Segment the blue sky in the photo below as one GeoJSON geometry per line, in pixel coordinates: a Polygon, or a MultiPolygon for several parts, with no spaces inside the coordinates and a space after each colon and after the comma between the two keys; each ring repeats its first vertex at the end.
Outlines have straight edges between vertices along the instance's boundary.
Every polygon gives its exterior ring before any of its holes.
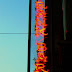
{"type": "MultiPolygon", "coordinates": [[[[27,72],[27,66],[28,50],[28,34],[0,34],[0,72],[27,72]]],[[[29,0],[0,0],[0,33],[28,33],[29,17],[29,0]]]]}
{"type": "Polygon", "coordinates": [[[29,0],[0,0],[0,32],[14,32],[18,33],[16,32],[20,33],[18,32],[23,33],[27,33],[28,31],[29,30],[25,27],[28,27],[28,23],[29,11],[29,0]]]}

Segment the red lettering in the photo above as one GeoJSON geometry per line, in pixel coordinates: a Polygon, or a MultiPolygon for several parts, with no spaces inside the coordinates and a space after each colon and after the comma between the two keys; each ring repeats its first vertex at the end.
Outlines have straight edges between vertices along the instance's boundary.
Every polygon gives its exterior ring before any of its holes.
{"type": "Polygon", "coordinates": [[[38,53],[38,57],[36,61],[36,62],[40,62],[41,61],[45,63],[45,62],[49,62],[47,60],[47,55],[46,57],[44,53],[38,53]]]}
{"type": "MultiPolygon", "coordinates": [[[[45,69],[45,65],[47,61],[48,63],[47,58],[49,57],[45,56],[45,51],[46,53],[47,48],[45,43],[41,43],[42,40],[43,42],[44,38],[44,36],[48,35],[48,33],[45,33],[46,28],[47,26],[46,22],[46,18],[45,18],[47,13],[46,12],[44,9],[47,9],[47,5],[45,8],[44,6],[44,2],[43,2],[40,0],[39,0],[35,2],[36,6],[36,8],[35,6],[37,13],[36,11],[36,16],[35,23],[36,21],[35,28],[35,33],[36,43],[38,50],[37,48],[38,54],[37,52],[38,56],[37,60],[35,60],[36,64],[35,62],[35,71],[34,72],[49,72],[49,70],[46,71],[45,69]],[[38,41],[39,36],[42,36],[43,38],[38,41]],[[43,28],[39,29],[39,27],[40,26],[43,28]],[[41,17],[42,20],[40,20],[41,17]],[[40,63],[41,62],[43,63],[40,63]]],[[[46,38],[47,37],[45,37],[45,38],[46,38]]]]}

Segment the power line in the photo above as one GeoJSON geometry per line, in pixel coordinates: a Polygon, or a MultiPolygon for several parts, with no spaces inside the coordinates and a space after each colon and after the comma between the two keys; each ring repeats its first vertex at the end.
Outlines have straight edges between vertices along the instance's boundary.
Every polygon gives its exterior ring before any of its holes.
{"type": "MultiPolygon", "coordinates": [[[[1,34],[28,34],[30,33],[0,33],[1,34]]],[[[36,33],[32,33],[30,34],[35,34],[36,33]]]]}

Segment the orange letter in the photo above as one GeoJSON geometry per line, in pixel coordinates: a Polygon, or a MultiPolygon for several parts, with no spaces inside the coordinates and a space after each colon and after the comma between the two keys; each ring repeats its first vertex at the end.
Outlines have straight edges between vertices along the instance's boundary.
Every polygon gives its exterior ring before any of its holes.
{"type": "Polygon", "coordinates": [[[45,63],[46,61],[47,63],[47,55],[46,57],[44,53],[38,53],[38,57],[37,60],[34,61],[39,62],[41,61],[45,63]]]}
{"type": "Polygon", "coordinates": [[[46,66],[42,63],[36,63],[35,66],[36,66],[36,70],[42,69],[46,66]],[[40,65],[41,65],[41,66],[40,67],[40,65]]]}
{"type": "Polygon", "coordinates": [[[46,51],[47,49],[46,44],[44,43],[37,43],[38,47],[38,50],[36,51],[46,51]],[[44,46],[39,46],[42,45],[44,46]]]}

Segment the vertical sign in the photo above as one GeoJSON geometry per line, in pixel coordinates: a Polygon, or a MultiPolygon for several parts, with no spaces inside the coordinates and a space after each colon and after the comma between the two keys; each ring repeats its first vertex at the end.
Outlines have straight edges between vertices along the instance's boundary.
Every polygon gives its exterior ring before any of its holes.
{"type": "Polygon", "coordinates": [[[38,57],[35,61],[35,71],[33,72],[43,72],[41,71],[45,72],[49,72],[49,69],[46,70],[45,68],[46,66],[45,65],[47,61],[48,63],[47,58],[48,58],[45,54],[47,49],[46,44],[45,45],[44,40],[48,34],[49,33],[45,33],[46,27],[47,27],[46,20],[46,14],[45,9],[47,9],[47,5],[45,8],[45,3],[41,0],[37,0],[39,1],[35,1],[36,8],[35,6],[36,12],[35,25],[35,34],[36,44],[34,45],[37,45],[37,55],[38,57]],[[40,36],[41,38],[42,39],[39,38],[40,36]]]}

